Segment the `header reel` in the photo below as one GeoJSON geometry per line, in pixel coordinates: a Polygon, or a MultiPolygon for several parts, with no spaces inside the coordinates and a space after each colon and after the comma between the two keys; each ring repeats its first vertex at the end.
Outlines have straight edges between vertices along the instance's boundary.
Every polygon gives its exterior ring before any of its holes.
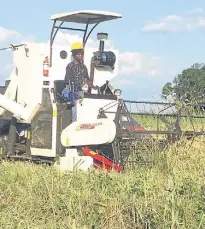
{"type": "Polygon", "coordinates": [[[117,104],[111,104],[106,107],[102,107],[99,112],[99,117],[106,117],[112,111],[109,111],[109,106],[116,105],[118,106],[115,121],[117,128],[117,132],[115,140],[113,143],[113,154],[114,162],[123,167],[139,163],[147,164],[148,163],[153,163],[152,156],[163,151],[171,144],[177,143],[180,139],[184,138],[188,140],[192,140],[196,137],[205,135],[205,115],[203,111],[197,110],[195,105],[179,106],[174,103],[153,102],[145,101],[139,101],[119,100],[117,104]]]}

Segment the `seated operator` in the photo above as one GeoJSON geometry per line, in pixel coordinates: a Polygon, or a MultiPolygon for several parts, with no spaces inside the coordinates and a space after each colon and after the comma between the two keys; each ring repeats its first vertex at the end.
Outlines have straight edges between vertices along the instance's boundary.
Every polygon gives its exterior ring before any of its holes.
{"type": "Polygon", "coordinates": [[[72,58],[73,56],[73,61],[68,64],[66,68],[65,82],[67,86],[63,91],[62,94],[63,96],[68,98],[73,104],[74,107],[72,109],[73,117],[73,121],[76,120],[76,100],[84,98],[83,97],[82,86],[87,84],[87,86],[95,89],[96,91],[99,87],[94,87],[88,75],[88,71],[87,68],[83,62],[84,58],[84,48],[82,44],[80,43],[75,43],[71,45],[72,58]]]}

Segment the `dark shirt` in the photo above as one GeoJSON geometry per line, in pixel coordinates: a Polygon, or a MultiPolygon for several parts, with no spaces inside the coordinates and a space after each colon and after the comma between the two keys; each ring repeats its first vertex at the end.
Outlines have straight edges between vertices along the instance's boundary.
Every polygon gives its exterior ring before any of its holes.
{"type": "Polygon", "coordinates": [[[78,64],[73,61],[69,63],[66,68],[66,73],[65,78],[66,84],[68,84],[72,83],[76,86],[81,86],[86,82],[89,80],[88,71],[86,66],[82,63],[78,63],[78,64]]]}

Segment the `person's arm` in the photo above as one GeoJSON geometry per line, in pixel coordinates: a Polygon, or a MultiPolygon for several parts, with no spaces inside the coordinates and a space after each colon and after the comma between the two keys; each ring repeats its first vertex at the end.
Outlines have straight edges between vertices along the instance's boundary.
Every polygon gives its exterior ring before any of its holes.
{"type": "Polygon", "coordinates": [[[88,81],[90,81],[90,76],[89,78],[87,67],[83,64],[84,71],[83,72],[83,78],[87,80],[88,81]]]}
{"type": "Polygon", "coordinates": [[[65,79],[64,79],[66,84],[69,84],[69,79],[70,81],[73,77],[73,73],[71,67],[71,66],[69,63],[66,68],[66,70],[65,79]]]}
{"type": "Polygon", "coordinates": [[[89,76],[88,73],[87,67],[83,64],[84,69],[83,74],[84,72],[83,77],[83,78],[87,80],[88,86],[88,87],[93,88],[96,90],[98,89],[98,86],[94,86],[92,81],[91,81],[89,76]]]}

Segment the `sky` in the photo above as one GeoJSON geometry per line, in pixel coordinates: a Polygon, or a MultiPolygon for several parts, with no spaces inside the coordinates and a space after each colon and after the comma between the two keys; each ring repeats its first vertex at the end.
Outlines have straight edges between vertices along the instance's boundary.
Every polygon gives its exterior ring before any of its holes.
{"type": "MultiPolygon", "coordinates": [[[[200,0],[190,1],[184,0],[178,1],[146,0],[142,1],[132,0],[123,1],[120,3],[116,0],[107,0],[101,1],[91,0],[87,1],[83,0],[73,1],[60,0],[56,1],[40,0],[31,1],[23,0],[8,0],[1,2],[0,13],[0,48],[6,47],[10,44],[18,44],[25,41],[40,42],[48,42],[50,34],[52,23],[50,16],[57,13],[74,11],[79,10],[100,10],[116,12],[122,14],[122,19],[106,22],[98,26],[91,37],[94,41],[97,32],[108,32],[109,36],[109,41],[106,46],[108,49],[111,45],[119,51],[119,72],[117,77],[111,82],[114,86],[122,89],[124,98],[138,100],[160,100],[162,86],[167,82],[171,81],[184,69],[189,67],[197,62],[201,63],[205,62],[205,1],[200,0]]],[[[12,53],[0,51],[0,84],[4,84],[4,80],[8,77],[12,69],[12,53]]]]}

